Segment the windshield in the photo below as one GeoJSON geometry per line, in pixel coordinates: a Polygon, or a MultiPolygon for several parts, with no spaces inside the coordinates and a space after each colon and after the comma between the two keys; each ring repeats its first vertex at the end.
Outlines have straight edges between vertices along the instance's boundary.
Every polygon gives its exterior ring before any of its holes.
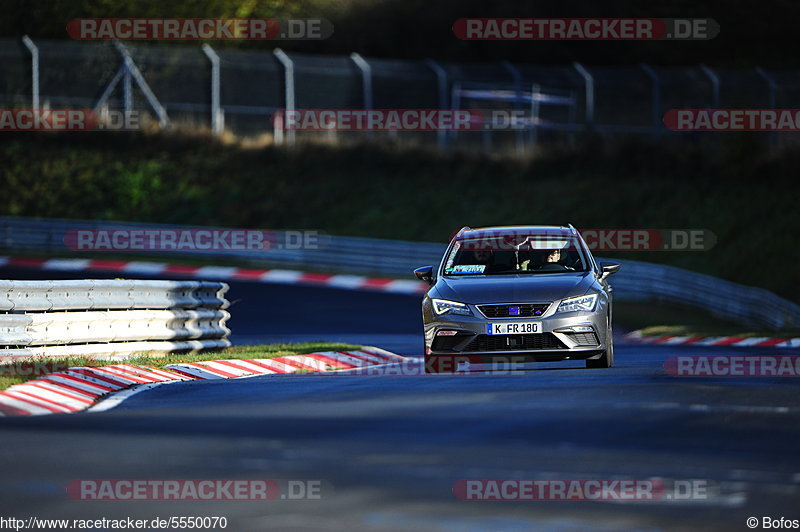
{"type": "Polygon", "coordinates": [[[450,276],[491,275],[514,274],[546,274],[570,272],[584,272],[590,268],[589,261],[581,247],[577,238],[573,237],[532,235],[515,236],[511,239],[507,236],[470,238],[456,241],[448,254],[443,273],[450,276]]]}

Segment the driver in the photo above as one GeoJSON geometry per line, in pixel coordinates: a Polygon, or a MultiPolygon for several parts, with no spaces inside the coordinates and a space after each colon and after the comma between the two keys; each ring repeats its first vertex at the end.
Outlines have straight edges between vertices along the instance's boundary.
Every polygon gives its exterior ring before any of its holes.
{"type": "Polygon", "coordinates": [[[528,271],[529,270],[552,271],[567,270],[571,268],[561,263],[562,254],[560,249],[553,249],[549,250],[544,250],[544,253],[539,255],[540,258],[543,257],[543,262],[539,266],[531,259],[523,261],[520,265],[520,270],[528,271]]]}
{"type": "Polygon", "coordinates": [[[562,263],[562,253],[561,249],[553,249],[547,251],[543,265],[538,269],[541,271],[562,271],[573,270],[575,269],[562,263]]]}
{"type": "Polygon", "coordinates": [[[473,250],[473,255],[477,263],[480,264],[489,265],[493,263],[494,255],[492,249],[484,248],[473,250]]]}

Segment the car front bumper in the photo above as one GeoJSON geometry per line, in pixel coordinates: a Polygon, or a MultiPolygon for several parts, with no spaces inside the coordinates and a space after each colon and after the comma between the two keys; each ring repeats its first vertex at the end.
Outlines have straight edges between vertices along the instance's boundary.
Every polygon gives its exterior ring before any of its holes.
{"type": "Polygon", "coordinates": [[[607,309],[605,304],[599,304],[595,311],[580,311],[554,314],[539,318],[512,318],[490,319],[483,316],[473,308],[473,316],[449,315],[438,316],[424,310],[425,355],[465,355],[478,357],[484,361],[513,358],[515,362],[535,361],[582,360],[600,355],[607,347],[607,309]],[[526,334],[492,335],[487,334],[487,324],[536,321],[540,325],[537,333],[526,334]],[[445,336],[441,335],[441,331],[455,331],[454,335],[445,336]],[[579,328],[581,332],[569,331],[573,327],[579,328]]]}

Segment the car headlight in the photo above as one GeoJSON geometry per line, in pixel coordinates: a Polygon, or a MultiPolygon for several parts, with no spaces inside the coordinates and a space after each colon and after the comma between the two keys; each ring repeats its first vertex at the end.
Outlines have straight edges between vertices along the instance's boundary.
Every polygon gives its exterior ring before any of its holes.
{"type": "Polygon", "coordinates": [[[438,299],[431,299],[435,314],[440,315],[451,314],[468,315],[472,314],[467,304],[448,300],[438,299]]]}
{"type": "Polygon", "coordinates": [[[590,294],[582,296],[565,299],[558,306],[557,312],[588,311],[593,311],[597,302],[597,294],[590,294]]]}

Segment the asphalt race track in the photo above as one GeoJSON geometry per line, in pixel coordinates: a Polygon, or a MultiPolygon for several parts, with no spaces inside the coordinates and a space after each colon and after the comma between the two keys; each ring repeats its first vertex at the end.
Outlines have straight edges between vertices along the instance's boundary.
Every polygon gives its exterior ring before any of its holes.
{"type": "MultiPolygon", "coordinates": [[[[581,363],[545,364],[517,374],[423,375],[297,375],[168,384],[134,395],[118,407],[104,412],[0,420],[0,503],[3,515],[78,519],[108,517],[226,516],[231,530],[537,530],[560,531],[607,530],[747,530],[747,517],[800,518],[800,389],[796,378],[677,378],[664,373],[664,360],[674,354],[733,354],[729,348],[616,345],[616,368],[586,370],[581,363]],[[65,486],[76,479],[186,479],[190,478],[321,480],[322,490],[318,500],[208,502],[76,501],[66,495],[65,486]],[[700,482],[705,494],[688,499],[663,497],[655,501],[588,501],[466,502],[453,496],[453,485],[461,479],[652,479],[700,482]]],[[[421,354],[419,297],[321,288],[232,282],[231,287],[233,341],[239,343],[316,340],[321,339],[366,343],[418,358],[421,354]]],[[[0,269],[3,278],[41,278],[43,272],[0,269]]],[[[757,349],[737,348],[734,353],[765,353],[757,349]]],[[[48,278],[71,278],[67,275],[44,272],[48,278]]]]}

